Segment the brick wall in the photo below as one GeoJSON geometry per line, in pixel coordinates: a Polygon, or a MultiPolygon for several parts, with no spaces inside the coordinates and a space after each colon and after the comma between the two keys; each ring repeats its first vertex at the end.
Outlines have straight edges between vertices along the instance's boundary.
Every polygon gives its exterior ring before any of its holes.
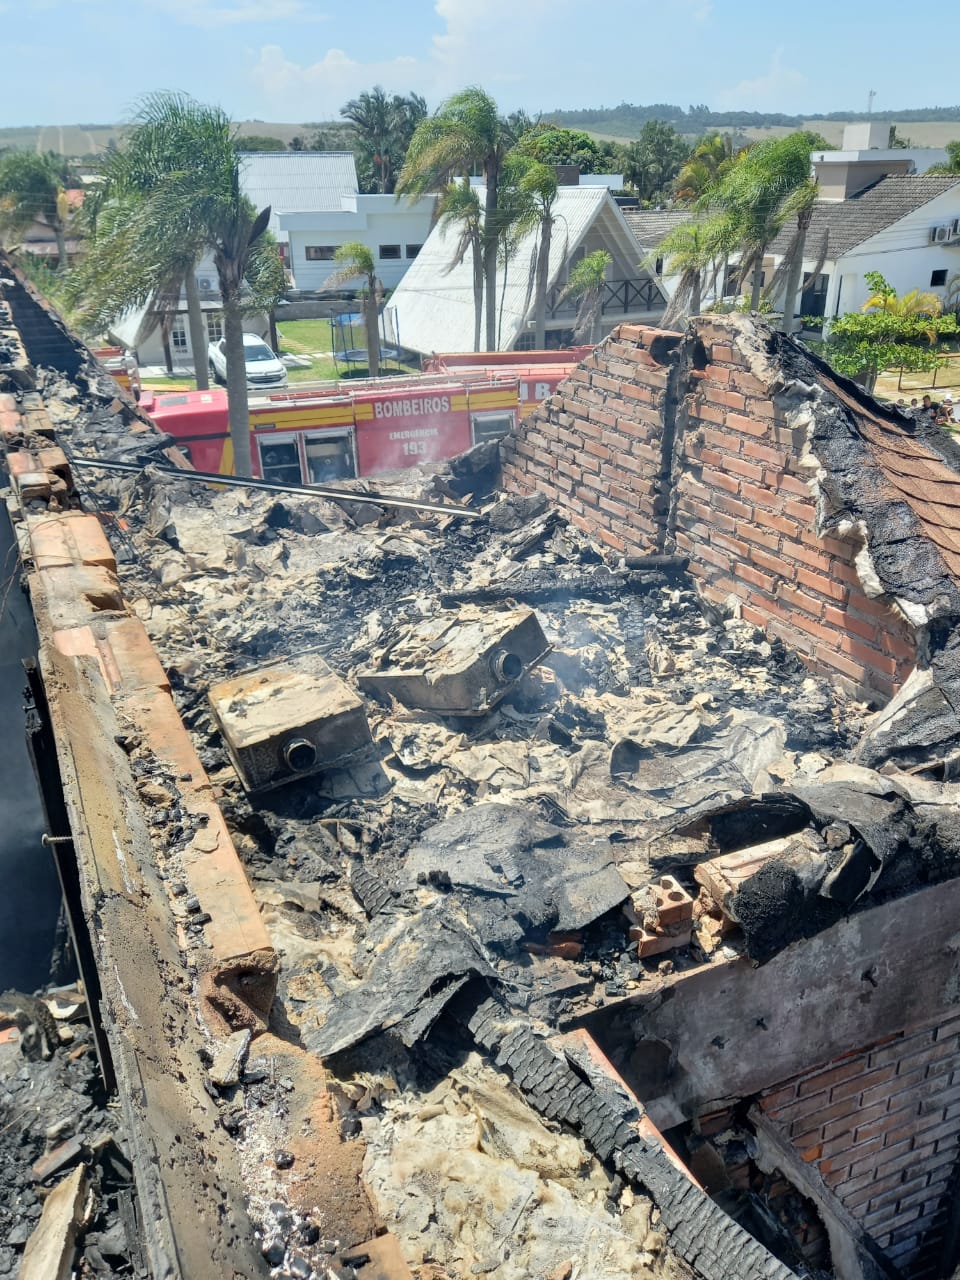
{"type": "Polygon", "coordinates": [[[767,1092],[760,1100],[761,1108],[779,1125],[806,1163],[815,1166],[824,1182],[883,1251],[912,1280],[942,1275],[942,1251],[952,1210],[952,1184],[960,1140],[960,1015],[950,1020],[898,1035],[793,1079],[767,1092]]]}
{"type": "Polygon", "coordinates": [[[799,463],[806,443],[791,403],[782,403],[780,369],[750,358],[738,328],[718,318],[693,321],[690,338],[625,324],[581,363],[548,401],[502,444],[505,487],[545,492],[577,526],[619,554],[669,550],[687,555],[706,596],[720,602],[732,594],[743,604],[743,616],[781,639],[811,663],[856,692],[886,699],[898,688],[914,665],[917,645],[909,626],[883,601],[866,597],[853,564],[860,543],[815,534],[816,501],[799,463]]]}

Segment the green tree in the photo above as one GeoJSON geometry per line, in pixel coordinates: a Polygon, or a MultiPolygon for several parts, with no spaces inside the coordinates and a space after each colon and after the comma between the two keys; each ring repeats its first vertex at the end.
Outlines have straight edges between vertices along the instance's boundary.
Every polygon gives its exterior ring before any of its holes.
{"type": "Polygon", "coordinates": [[[483,256],[485,291],[485,341],[487,350],[496,350],[497,265],[500,230],[498,207],[501,168],[506,154],[515,141],[513,130],[499,115],[495,101],[479,87],[470,87],[448,98],[434,115],[422,120],[413,135],[396,188],[397,194],[415,197],[443,188],[454,178],[468,175],[476,168],[482,172],[485,186],[483,240],[483,256]]]}
{"type": "Polygon", "coordinates": [[[734,244],[733,226],[730,219],[721,213],[712,217],[684,224],[673,229],[649,256],[646,265],[650,265],[658,258],[664,259],[667,274],[679,277],[670,302],[661,321],[662,327],[668,328],[688,317],[700,315],[705,285],[714,285],[734,244]]]}
{"type": "MultiPolygon", "coordinates": [[[[519,148],[508,157],[506,168],[512,169],[516,190],[516,207],[514,217],[514,232],[516,241],[533,231],[537,238],[536,251],[531,260],[535,324],[535,346],[537,350],[545,348],[546,312],[550,257],[555,220],[553,211],[559,192],[557,177],[552,166],[520,154],[519,148]]],[[[509,239],[506,245],[507,252],[514,246],[509,239]]]]}
{"type": "MultiPolygon", "coordinates": [[[[918,302],[910,294],[898,299],[895,291],[879,273],[867,273],[866,280],[875,293],[865,305],[870,310],[842,315],[830,323],[825,351],[828,361],[841,374],[862,379],[867,391],[873,391],[880,370],[899,367],[914,371],[935,369],[943,362],[936,346],[943,338],[956,336],[960,331],[956,316],[936,314],[932,306],[918,310],[918,302]]],[[[934,302],[939,306],[939,299],[926,295],[934,302]]]]}
{"type": "Polygon", "coordinates": [[[71,183],[66,160],[53,152],[41,153],[13,150],[0,157],[0,233],[4,238],[21,236],[36,221],[50,226],[56,238],[59,270],[65,269],[67,264],[66,231],[69,214],[66,192],[71,183]]]}
{"type": "Polygon", "coordinates": [[[516,151],[545,165],[577,165],[581,173],[588,174],[601,172],[601,154],[597,143],[585,132],[565,129],[540,123],[524,133],[516,144],[516,151]]]}
{"type": "Polygon", "coordinates": [[[477,190],[470,185],[468,176],[449,184],[440,195],[435,212],[435,219],[438,225],[456,230],[458,237],[453,256],[446,270],[447,274],[462,263],[469,251],[471,255],[474,304],[474,351],[480,352],[484,285],[483,250],[483,214],[477,190]]]}
{"type": "Polygon", "coordinates": [[[675,199],[684,202],[695,202],[703,199],[729,170],[733,163],[736,152],[732,136],[717,133],[701,140],[686,160],[678,173],[675,186],[675,199]]]}
{"type": "Polygon", "coordinates": [[[796,207],[789,202],[796,191],[810,184],[810,151],[825,144],[821,136],[808,132],[798,132],[781,138],[766,140],[741,153],[708,197],[718,207],[726,212],[734,222],[740,255],[740,279],[751,277],[750,309],[759,307],[762,284],[763,260],[768,247],[788,220],[796,207]]]}
{"type": "Polygon", "coordinates": [[[960,140],[956,140],[947,143],[945,148],[948,154],[948,160],[930,167],[927,172],[931,174],[953,174],[960,173],[960,140]]]}
{"type": "Polygon", "coordinates": [[[236,150],[243,152],[282,152],[287,150],[286,144],[280,138],[264,135],[249,134],[245,135],[238,135],[235,141],[236,150]]]}
{"type": "Polygon", "coordinates": [[[371,377],[378,377],[380,369],[379,305],[382,294],[382,287],[375,273],[376,269],[372,251],[361,242],[347,242],[337,248],[333,259],[342,266],[328,278],[326,288],[335,289],[350,281],[358,278],[363,281],[363,299],[368,359],[368,370],[371,377]]]}
{"type": "Polygon", "coordinates": [[[587,340],[594,344],[599,340],[599,326],[602,315],[602,304],[606,273],[612,262],[612,256],[604,250],[597,250],[585,256],[570,272],[567,283],[560,298],[573,297],[580,300],[575,326],[574,337],[575,341],[587,340]]]}
{"type": "Polygon", "coordinates": [[[374,176],[373,188],[381,194],[392,192],[410,141],[417,127],[427,114],[426,101],[418,94],[388,96],[380,85],[362,93],[355,99],[349,100],[341,109],[341,115],[353,125],[356,132],[359,168],[365,173],[368,169],[374,176]]]}
{"type": "Polygon", "coordinates": [[[624,182],[636,191],[642,200],[658,200],[668,197],[670,187],[688,156],[691,149],[680,134],[670,125],[661,120],[651,120],[644,124],[637,140],[626,149],[624,169],[624,182]]]}
{"type": "MultiPolygon", "coordinates": [[[[201,250],[212,250],[221,294],[227,373],[228,420],[236,474],[253,474],[243,339],[244,311],[278,301],[284,290],[283,269],[275,246],[266,234],[271,209],[257,210],[241,192],[234,129],[221,109],[199,103],[185,95],[162,93],[144,98],[125,148],[114,202],[104,206],[105,226],[98,225],[95,240],[78,280],[81,292],[85,281],[91,285],[93,314],[112,319],[132,306],[145,304],[171,280],[171,271],[184,261],[195,263],[201,250]],[[254,299],[248,281],[255,283],[254,299]]],[[[108,173],[106,187],[109,196],[111,177],[108,173]]]]}

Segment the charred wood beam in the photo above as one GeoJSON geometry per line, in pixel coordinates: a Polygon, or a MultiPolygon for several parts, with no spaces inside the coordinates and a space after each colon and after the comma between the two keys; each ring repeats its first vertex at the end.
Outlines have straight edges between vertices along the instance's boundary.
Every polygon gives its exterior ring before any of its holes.
{"type": "MultiPolygon", "coordinates": [[[[280,484],[255,478],[247,478],[168,467],[149,463],[150,475],[227,487],[240,487],[274,494],[292,494],[322,498],[334,501],[376,505],[380,507],[427,512],[445,516],[456,516],[471,520],[483,519],[480,513],[462,506],[418,499],[397,497],[369,491],[356,491],[327,486],[280,484]]],[[[143,464],[73,455],[70,459],[72,467],[106,470],[125,474],[138,475],[147,470],[143,464]]]]}

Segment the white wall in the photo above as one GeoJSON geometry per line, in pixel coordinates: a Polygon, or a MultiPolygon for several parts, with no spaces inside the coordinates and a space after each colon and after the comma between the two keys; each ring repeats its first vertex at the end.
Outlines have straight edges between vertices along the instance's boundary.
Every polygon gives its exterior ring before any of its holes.
{"type": "MultiPolygon", "coordinates": [[[[159,328],[144,341],[137,345],[137,353],[139,365],[164,365],[163,346],[159,328]]],[[[190,340],[189,328],[185,310],[179,314],[185,338],[185,348],[176,347],[171,339],[171,350],[174,366],[181,368],[193,368],[193,356],[190,340]]],[[[269,327],[265,316],[244,317],[243,324],[244,329],[266,339],[269,327]]],[[[202,355],[203,360],[207,361],[207,353],[205,349],[202,355]]],[[[205,309],[205,318],[208,313],[205,309]]]]}
{"type": "MultiPolygon", "coordinates": [[[[862,244],[839,260],[837,266],[842,277],[855,277],[854,281],[844,280],[839,303],[840,313],[858,310],[871,294],[863,275],[869,271],[879,271],[900,295],[914,289],[931,292],[943,299],[947,291],[946,286],[931,286],[931,274],[937,270],[947,270],[947,279],[960,272],[960,238],[953,244],[929,244],[930,227],[948,224],[960,216],[960,186],[915,211],[862,244]]],[[[838,300],[833,296],[833,308],[827,314],[833,316],[838,300]]]]}
{"type": "Polygon", "coordinates": [[[435,199],[433,195],[411,203],[396,200],[394,196],[362,195],[344,203],[346,207],[339,211],[279,215],[281,228],[289,235],[290,265],[297,289],[322,289],[338,268],[336,262],[307,260],[306,246],[338,246],[351,241],[359,241],[371,250],[375,258],[377,273],[385,288],[392,289],[399,283],[413,259],[407,256],[407,247],[425,243],[430,231],[435,199]],[[380,246],[400,244],[401,259],[384,259],[379,256],[380,246]]]}

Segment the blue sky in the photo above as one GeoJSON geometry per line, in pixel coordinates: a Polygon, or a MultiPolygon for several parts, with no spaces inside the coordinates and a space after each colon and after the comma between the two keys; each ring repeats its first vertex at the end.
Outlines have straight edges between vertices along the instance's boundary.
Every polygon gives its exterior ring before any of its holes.
{"type": "Polygon", "coordinates": [[[378,82],[391,91],[423,93],[432,108],[448,93],[473,82],[488,88],[504,110],[607,105],[627,102],[706,102],[710,107],[796,112],[865,109],[869,89],[877,89],[875,112],[960,100],[955,68],[960,46],[960,17],[951,3],[929,12],[889,0],[807,0],[803,5],[773,0],[320,0],[0,0],[5,39],[0,124],[109,123],[126,118],[139,94],[156,89],[178,89],[223,106],[234,118],[296,122],[335,118],[343,101],[378,82]]]}

